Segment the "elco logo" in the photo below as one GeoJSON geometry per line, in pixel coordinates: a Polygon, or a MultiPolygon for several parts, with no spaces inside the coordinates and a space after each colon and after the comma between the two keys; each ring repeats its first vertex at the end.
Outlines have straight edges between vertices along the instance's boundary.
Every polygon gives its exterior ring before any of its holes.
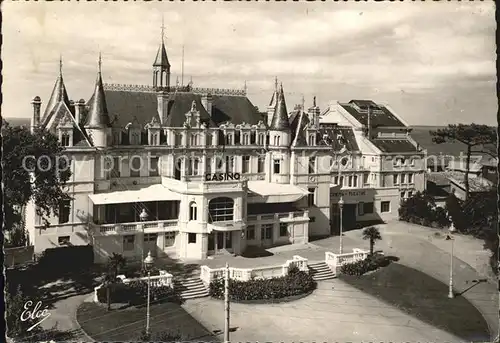
{"type": "Polygon", "coordinates": [[[40,309],[42,306],[42,302],[40,301],[35,305],[33,309],[31,309],[34,303],[30,300],[25,303],[24,308],[25,310],[22,312],[20,320],[24,322],[30,320],[34,321],[35,320],[40,320],[26,330],[29,332],[30,331],[40,324],[51,315],[46,308],[42,310],[40,309]]]}

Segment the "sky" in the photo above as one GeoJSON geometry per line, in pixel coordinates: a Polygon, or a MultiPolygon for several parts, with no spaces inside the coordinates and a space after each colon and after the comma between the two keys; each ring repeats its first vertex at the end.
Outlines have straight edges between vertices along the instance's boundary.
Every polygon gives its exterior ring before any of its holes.
{"type": "Polygon", "coordinates": [[[282,82],[289,111],[304,98],[307,107],[315,95],[319,106],[324,109],[333,101],[347,102],[352,99],[367,99],[387,103],[410,125],[445,125],[451,123],[478,123],[496,125],[495,21],[493,1],[475,2],[306,2],[35,2],[2,2],[3,18],[3,94],[2,115],[6,117],[31,117],[32,110],[30,102],[37,95],[47,102],[59,71],[59,57],[63,58],[63,75],[70,99],[88,99],[92,94],[97,71],[98,54],[102,52],[102,71],[104,82],[113,83],[150,85],[152,81],[152,66],[161,38],[162,15],[164,19],[167,51],[171,65],[173,83],[181,73],[182,49],[184,45],[184,85],[192,78],[194,87],[236,88],[243,89],[246,81],[248,98],[264,112],[272,95],[275,77],[282,82]]]}

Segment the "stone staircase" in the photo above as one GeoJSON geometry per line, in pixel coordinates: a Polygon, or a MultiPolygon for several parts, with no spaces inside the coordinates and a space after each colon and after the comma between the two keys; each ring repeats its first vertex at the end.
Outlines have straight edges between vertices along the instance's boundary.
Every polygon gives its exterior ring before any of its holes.
{"type": "Polygon", "coordinates": [[[194,276],[192,276],[181,278],[174,278],[174,287],[180,291],[180,296],[184,299],[189,299],[205,297],[209,296],[209,291],[207,287],[203,283],[198,274],[194,276]]]}
{"type": "Polygon", "coordinates": [[[308,266],[312,275],[314,280],[319,281],[331,279],[335,278],[336,276],[329,267],[324,261],[320,262],[311,262],[308,266]]]}

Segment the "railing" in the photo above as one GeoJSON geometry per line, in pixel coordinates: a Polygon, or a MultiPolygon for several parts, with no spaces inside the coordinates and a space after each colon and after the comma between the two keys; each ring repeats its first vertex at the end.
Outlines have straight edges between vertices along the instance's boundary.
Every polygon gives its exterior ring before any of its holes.
{"type": "Polygon", "coordinates": [[[122,232],[135,232],[144,230],[149,229],[156,229],[160,230],[171,227],[175,227],[179,224],[177,219],[171,219],[169,220],[156,221],[142,222],[124,223],[110,224],[103,224],[99,225],[93,224],[96,229],[96,231],[102,234],[114,234],[122,232]]]}
{"type": "Polygon", "coordinates": [[[147,85],[118,84],[110,84],[106,83],[103,85],[105,90],[120,91],[150,92],[164,91],[171,92],[191,92],[197,94],[225,95],[229,95],[246,96],[246,90],[234,89],[208,88],[202,88],[187,86],[154,87],[147,85]]]}
{"type": "Polygon", "coordinates": [[[308,211],[298,211],[296,212],[291,212],[279,213],[269,214],[251,215],[247,216],[247,222],[262,221],[272,221],[285,220],[283,221],[298,219],[305,220],[309,220],[308,211]]]}
{"type": "Polygon", "coordinates": [[[369,252],[361,249],[354,248],[352,253],[337,254],[330,252],[325,252],[325,263],[336,273],[341,266],[347,264],[363,260],[367,258],[369,252]]]}
{"type": "MultiPolygon", "coordinates": [[[[231,280],[246,281],[253,279],[268,279],[287,275],[291,266],[296,266],[299,270],[307,272],[309,271],[308,266],[308,260],[297,255],[291,260],[286,261],[283,265],[265,266],[253,268],[237,268],[229,267],[229,276],[231,280]]],[[[200,278],[204,284],[208,286],[212,280],[225,277],[225,268],[220,268],[212,269],[206,265],[202,265],[201,268],[200,278]]]]}
{"type": "MultiPolygon", "coordinates": [[[[160,275],[150,276],[149,279],[150,285],[152,288],[161,287],[173,287],[173,275],[164,270],[159,270],[160,275]]],[[[116,277],[120,279],[124,284],[128,284],[132,282],[139,281],[143,281],[148,282],[148,277],[134,278],[127,278],[123,275],[119,275],[116,277]]],[[[100,285],[94,288],[94,302],[98,302],[98,298],[97,294],[99,289],[103,287],[103,285],[100,285]]]]}

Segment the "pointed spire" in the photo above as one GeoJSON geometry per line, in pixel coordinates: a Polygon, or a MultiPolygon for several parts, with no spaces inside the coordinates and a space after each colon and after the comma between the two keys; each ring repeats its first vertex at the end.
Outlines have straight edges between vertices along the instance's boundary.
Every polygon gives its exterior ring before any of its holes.
{"type": "Polygon", "coordinates": [[[87,117],[87,121],[84,128],[102,128],[111,127],[107,107],[101,73],[102,62],[101,53],[99,53],[98,70],[94,93],[89,102],[89,111],[87,117]]]}
{"type": "Polygon", "coordinates": [[[277,94],[277,102],[275,110],[270,127],[271,130],[278,130],[283,131],[290,130],[290,126],[284,93],[282,84],[281,83],[279,92],[277,94]]]}
{"type": "Polygon", "coordinates": [[[52,115],[56,107],[60,102],[64,102],[67,106],[69,110],[70,106],[70,102],[65,86],[62,75],[62,55],[60,55],[59,64],[59,74],[48,102],[43,116],[41,122],[43,124],[47,123],[52,115]]]}
{"type": "Polygon", "coordinates": [[[303,110],[302,112],[301,110],[299,119],[297,125],[295,136],[292,143],[292,146],[303,146],[307,145],[306,132],[306,128],[309,122],[307,115],[303,110]]]}
{"type": "Polygon", "coordinates": [[[313,99],[313,107],[316,107],[316,96],[314,96],[313,99]]]}
{"type": "Polygon", "coordinates": [[[170,64],[168,60],[167,54],[164,41],[164,33],[165,29],[163,16],[162,16],[161,37],[161,42],[155,60],[153,64],[154,67],[160,67],[165,70],[167,70],[170,68],[170,64]]]}
{"type": "Polygon", "coordinates": [[[305,100],[304,95],[302,95],[302,99],[301,108],[302,111],[305,111],[305,100]]]}
{"type": "Polygon", "coordinates": [[[274,91],[271,99],[269,105],[269,107],[276,107],[278,96],[278,80],[277,75],[275,78],[274,91]]]}

